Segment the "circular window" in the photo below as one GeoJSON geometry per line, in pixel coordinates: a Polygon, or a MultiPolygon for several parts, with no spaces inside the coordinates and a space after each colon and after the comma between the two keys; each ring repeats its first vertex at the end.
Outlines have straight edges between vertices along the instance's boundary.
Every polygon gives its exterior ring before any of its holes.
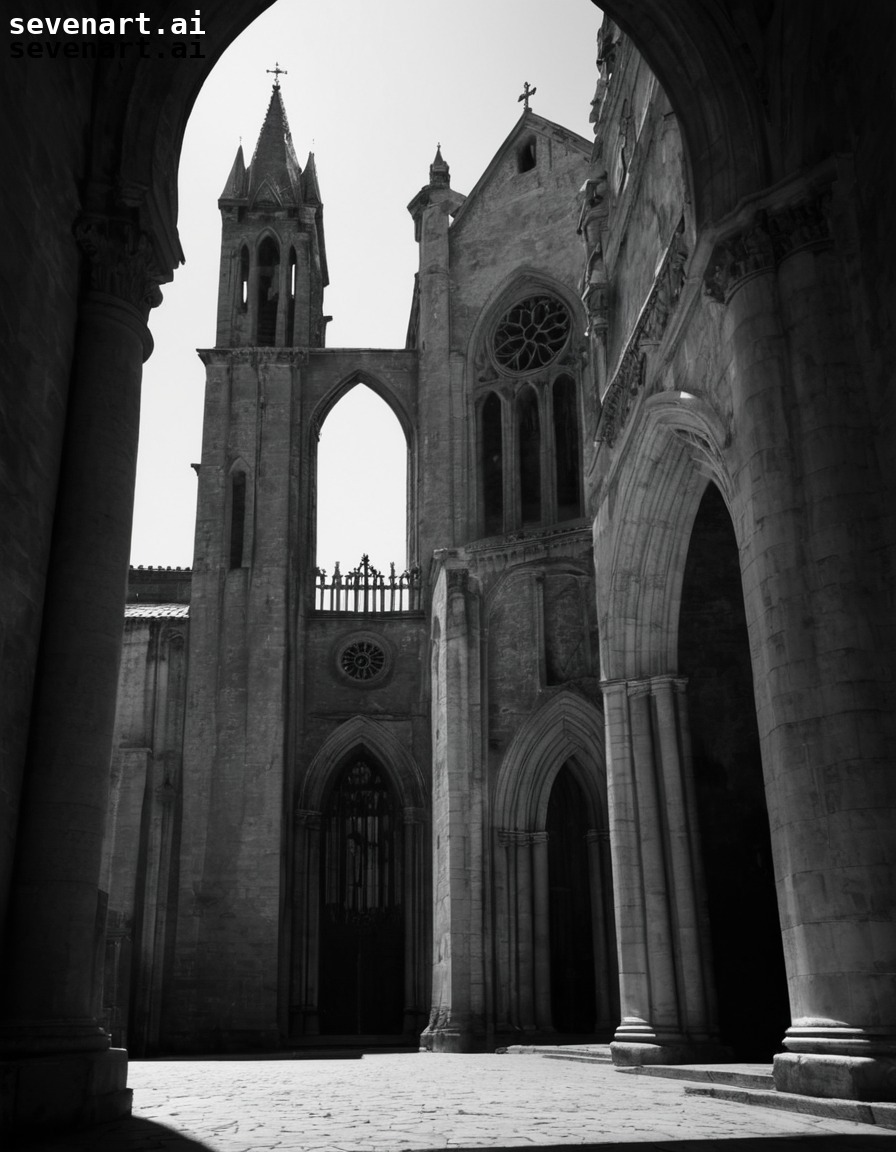
{"type": "Polygon", "coordinates": [[[386,643],[375,635],[367,633],[356,634],[336,647],[336,664],[340,674],[359,686],[371,686],[382,679],[389,670],[390,662],[386,643]]]}
{"type": "Polygon", "coordinates": [[[571,322],[568,310],[562,302],[550,296],[539,295],[526,298],[512,306],[497,325],[492,342],[494,361],[505,372],[524,374],[543,368],[558,356],[566,344],[570,330],[571,322]]]}

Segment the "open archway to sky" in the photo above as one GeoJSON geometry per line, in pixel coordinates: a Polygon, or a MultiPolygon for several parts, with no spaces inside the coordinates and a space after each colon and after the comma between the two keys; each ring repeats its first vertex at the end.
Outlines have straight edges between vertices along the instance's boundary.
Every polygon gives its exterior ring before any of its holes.
{"type": "MultiPolygon", "coordinates": [[[[541,115],[590,138],[589,112],[595,79],[595,39],[602,13],[588,0],[455,0],[449,7],[432,0],[281,0],[251,25],[223,56],[198,97],[185,136],[179,175],[179,228],[187,263],[164,289],[165,303],[149,317],[156,350],[145,366],[132,564],[186,566],[192,563],[197,479],[189,465],[200,459],[204,370],[194,350],[213,345],[221,230],[217,203],[240,141],[249,160],[268,105],[275,64],[286,71],[280,83],[299,162],[314,150],[322,195],[330,281],[323,310],[334,317],[327,334],[328,347],[404,348],[418,254],[407,204],[427,181],[437,143],[450,167],[452,187],[468,194],[518,119],[524,82],[537,87],[531,106],[541,115]]],[[[373,423],[364,430],[372,455],[385,432],[373,423]]],[[[318,525],[335,514],[323,501],[318,504],[318,525]]],[[[328,489],[326,473],[319,474],[319,491],[328,489]]]]}
{"type": "Polygon", "coordinates": [[[399,575],[407,566],[407,445],[402,427],[386,403],[368,387],[360,383],[350,390],[329,413],[322,426],[318,445],[317,502],[327,513],[317,517],[316,565],[331,574],[337,561],[343,574],[358,566],[363,552],[377,570],[388,574],[391,562],[399,575]],[[376,442],[371,443],[370,428],[376,428],[376,442]]]}

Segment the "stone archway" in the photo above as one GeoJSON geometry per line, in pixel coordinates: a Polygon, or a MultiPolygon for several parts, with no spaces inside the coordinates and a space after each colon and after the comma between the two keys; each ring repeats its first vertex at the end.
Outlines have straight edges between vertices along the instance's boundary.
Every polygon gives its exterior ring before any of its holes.
{"type": "Polygon", "coordinates": [[[692,524],[710,476],[723,491],[731,490],[722,455],[723,429],[712,409],[695,395],[666,393],[647,400],[640,418],[630,430],[629,449],[610,478],[616,506],[601,504],[595,525],[596,584],[605,591],[600,606],[603,690],[607,722],[607,777],[620,967],[621,1022],[615,1036],[614,1055],[624,1063],[677,1062],[720,1057],[708,925],[704,916],[705,890],[693,780],[686,689],[677,668],[680,589],[692,524]]]}
{"type": "Polygon", "coordinates": [[[616,976],[608,834],[606,823],[606,785],[603,761],[603,726],[600,711],[572,691],[562,691],[550,697],[523,725],[512,740],[498,774],[493,819],[496,964],[496,1032],[507,1035],[521,1032],[550,1034],[575,1019],[578,1028],[589,1014],[587,1033],[609,1035],[616,1021],[616,976]],[[549,830],[557,814],[551,805],[565,785],[581,803],[582,843],[572,854],[577,867],[584,864],[588,875],[579,877],[572,900],[588,914],[592,966],[587,1013],[560,1003],[552,976],[552,931],[570,931],[558,928],[559,908],[552,908],[552,887],[561,888],[563,863],[555,856],[552,876],[549,830]]]}

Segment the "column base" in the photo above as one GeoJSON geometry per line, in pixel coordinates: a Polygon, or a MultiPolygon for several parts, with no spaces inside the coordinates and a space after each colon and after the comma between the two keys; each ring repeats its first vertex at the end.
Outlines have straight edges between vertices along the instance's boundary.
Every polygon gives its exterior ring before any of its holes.
{"type": "Polygon", "coordinates": [[[773,1073],[776,1090],[800,1095],[870,1102],[896,1102],[896,1057],[866,1057],[793,1052],[775,1055],[773,1073]]]}
{"type": "Polygon", "coordinates": [[[429,1026],[419,1036],[419,1047],[421,1051],[452,1053],[470,1053],[486,1051],[486,1037],[460,1025],[448,1022],[441,1025],[429,1026]]]}
{"type": "Polygon", "coordinates": [[[732,1049],[717,1043],[647,1043],[614,1041],[609,1045],[614,1066],[635,1067],[646,1065],[703,1064],[730,1062],[734,1058],[732,1049]]]}
{"type": "Polygon", "coordinates": [[[0,1131],[7,1133],[84,1127],[131,1115],[132,1091],[126,1087],[128,1063],[126,1049],[108,1049],[100,1052],[65,1053],[0,1059],[0,1131]]]}

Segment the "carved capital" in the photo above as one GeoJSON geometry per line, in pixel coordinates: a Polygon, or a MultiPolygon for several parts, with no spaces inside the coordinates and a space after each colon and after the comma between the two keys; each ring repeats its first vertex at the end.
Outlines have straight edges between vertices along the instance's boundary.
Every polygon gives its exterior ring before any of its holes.
{"type": "Polygon", "coordinates": [[[749,224],[717,245],[713,252],[704,280],[704,292],[710,299],[726,304],[738,287],[755,276],[773,270],[790,255],[805,248],[825,245],[831,241],[830,214],[831,191],[827,189],[817,195],[777,209],[764,209],[757,212],[749,224]]]}
{"type": "Polygon", "coordinates": [[[296,825],[305,827],[311,829],[320,829],[322,821],[322,812],[315,810],[296,809],[294,816],[296,825]]]}
{"type": "Polygon", "coordinates": [[[126,221],[107,216],[84,215],[74,225],[75,239],[88,261],[91,289],[119,299],[133,306],[145,317],[151,308],[158,306],[162,298],[159,282],[162,278],[156,266],[152,242],[149,236],[126,221]]]}

